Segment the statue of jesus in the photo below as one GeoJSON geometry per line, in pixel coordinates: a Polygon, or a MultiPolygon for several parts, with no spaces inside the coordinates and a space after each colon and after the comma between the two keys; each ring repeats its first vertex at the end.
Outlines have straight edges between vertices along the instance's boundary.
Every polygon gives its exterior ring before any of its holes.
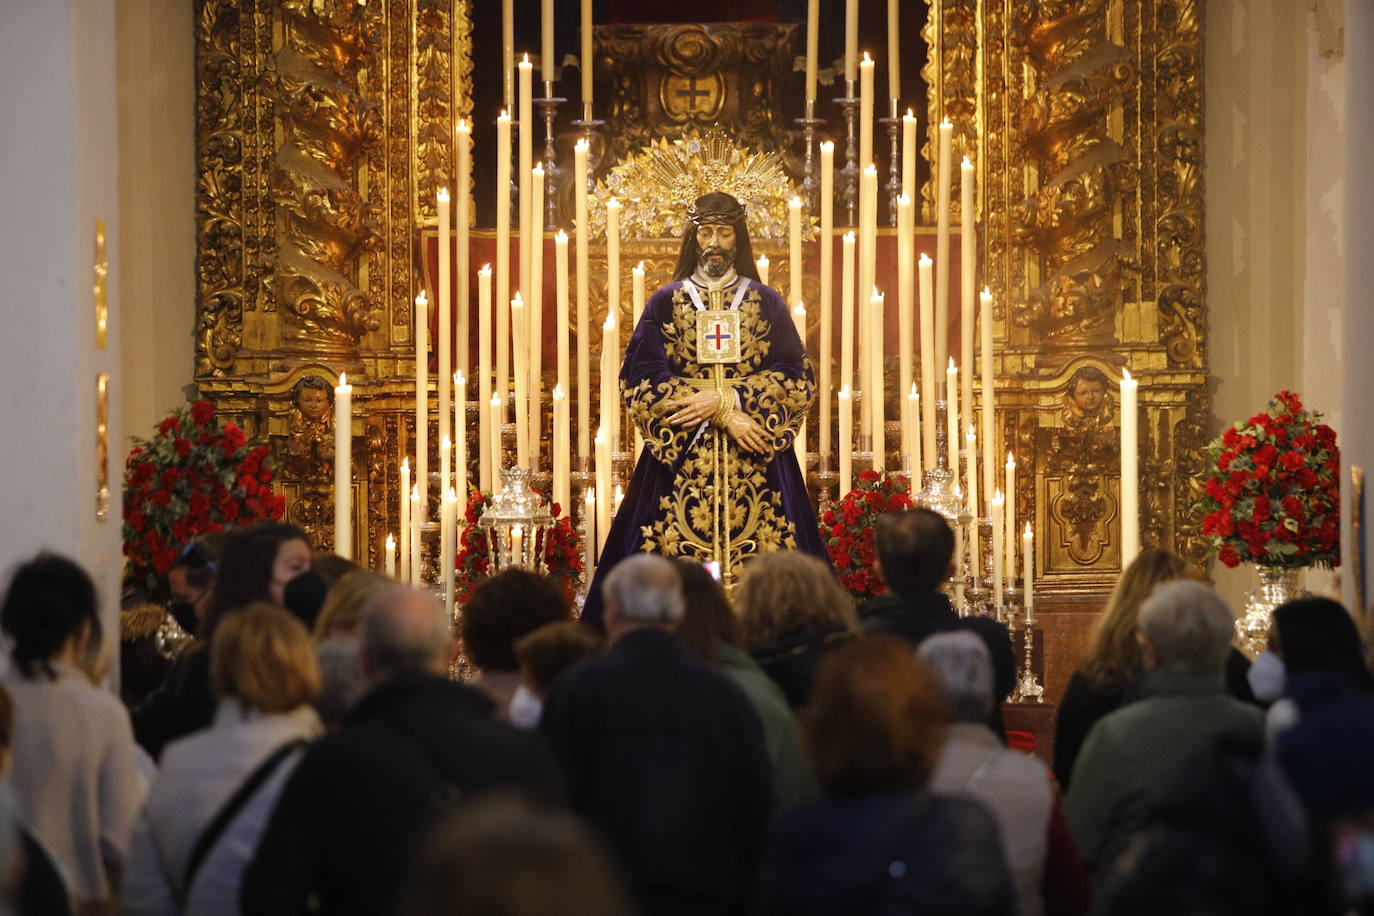
{"type": "Polygon", "coordinates": [[[731,195],[717,192],[699,197],[691,207],[674,279],[651,296],[628,344],[620,376],[622,395],[645,443],[621,508],[612,524],[582,618],[600,625],[600,578],[619,560],[640,550],[709,563],[727,588],[733,587],[749,557],[778,549],[798,549],[827,558],[792,442],[815,396],[814,372],[782,296],[759,280],[752,255],[743,206],[731,195]]]}

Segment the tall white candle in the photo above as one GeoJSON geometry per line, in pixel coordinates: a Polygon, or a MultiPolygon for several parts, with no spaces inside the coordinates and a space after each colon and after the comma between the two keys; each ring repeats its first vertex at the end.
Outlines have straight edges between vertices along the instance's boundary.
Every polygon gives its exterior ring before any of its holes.
{"type": "Polygon", "coordinates": [[[874,63],[868,52],[864,52],[858,68],[859,76],[860,101],[859,114],[859,167],[864,168],[873,163],[873,123],[874,89],[874,63]]]}
{"type": "Polygon", "coordinates": [[[580,15],[580,58],[579,62],[581,81],[581,94],[585,112],[591,110],[593,101],[593,74],[594,68],[593,53],[592,0],[581,0],[580,15]]]}
{"type": "Polygon", "coordinates": [[[915,201],[916,165],[917,144],[916,137],[917,120],[912,111],[909,107],[902,119],[902,145],[901,150],[902,160],[901,193],[910,200],[915,201]]]}
{"type": "Polygon", "coordinates": [[[819,0],[808,0],[807,8],[806,55],[805,84],[805,99],[809,102],[814,102],[817,96],[818,64],[819,0]]]}
{"type": "Polygon", "coordinates": [[[1023,601],[1025,609],[1027,627],[1034,622],[1033,608],[1034,602],[1033,586],[1035,565],[1034,560],[1034,539],[1030,524],[1026,521],[1022,537],[1023,557],[1023,601]]]}
{"type": "MultiPolygon", "coordinates": [[[[571,391],[570,380],[570,338],[568,275],[568,235],[561,229],[555,234],[556,304],[555,328],[556,354],[556,386],[563,396],[563,409],[566,415],[570,410],[569,395],[571,391]]],[[[551,449],[555,468],[561,462],[565,469],[571,469],[571,420],[568,416],[568,424],[561,437],[556,430],[551,449]]],[[[573,507],[566,500],[562,505],[569,518],[573,517],[573,507]]],[[[564,496],[570,499],[570,490],[564,496]]]]}
{"type": "Polygon", "coordinates": [[[769,285],[770,277],[770,262],[766,254],[759,256],[756,260],[756,268],[759,275],[760,282],[765,285],[769,285]]]}
{"type": "Polygon", "coordinates": [[[981,456],[984,492],[991,493],[995,485],[996,472],[995,459],[996,452],[995,437],[995,387],[992,322],[992,296],[986,288],[980,294],[980,326],[982,418],[982,429],[981,456]]]}
{"type": "Polygon", "coordinates": [[[478,385],[479,441],[479,488],[485,491],[493,490],[495,458],[491,448],[492,439],[489,427],[491,420],[489,406],[493,393],[492,362],[492,271],[490,265],[484,265],[479,271],[479,374],[478,385]]]}
{"type": "Polygon", "coordinates": [[[900,56],[900,31],[899,0],[888,0],[887,7],[887,39],[888,53],[889,87],[888,96],[893,99],[901,99],[900,56]]]}
{"type": "Polygon", "coordinates": [[[454,425],[456,436],[454,487],[461,500],[460,513],[465,509],[468,498],[468,449],[467,445],[468,431],[466,416],[466,378],[460,370],[454,374],[453,379],[455,395],[454,404],[454,425]]]}
{"type": "Polygon", "coordinates": [[[573,511],[570,502],[570,471],[569,450],[567,444],[569,432],[569,407],[567,398],[561,386],[556,384],[552,394],[554,434],[552,446],[553,486],[553,499],[570,519],[573,511]]]}
{"type": "Polygon", "coordinates": [[[521,293],[517,291],[511,302],[512,326],[514,330],[514,408],[516,423],[517,466],[529,470],[532,466],[530,458],[531,444],[528,404],[528,351],[526,311],[521,293]]]}
{"type": "Polygon", "coordinates": [[[1000,618],[1004,605],[1003,597],[1004,585],[1004,546],[1003,542],[1004,508],[1005,501],[1000,489],[996,489],[990,503],[992,526],[992,562],[994,605],[1000,618]]]}
{"type": "Polygon", "coordinates": [[[838,405],[837,429],[839,452],[838,462],[839,486],[838,494],[841,498],[852,489],[852,461],[853,431],[852,401],[848,385],[842,385],[837,397],[838,405]]]}
{"type": "Polygon", "coordinates": [[[429,305],[426,293],[422,291],[415,301],[415,315],[414,319],[416,367],[415,424],[416,458],[415,473],[420,499],[420,522],[427,520],[428,496],[428,328],[429,305]]]}
{"type": "Polygon", "coordinates": [[[530,224],[534,234],[532,246],[528,294],[526,301],[528,334],[527,338],[529,383],[528,392],[529,435],[532,454],[532,470],[538,470],[541,450],[539,441],[542,431],[542,408],[544,313],[544,293],[543,274],[544,266],[543,239],[544,169],[537,164],[531,170],[530,224]]]}
{"type": "Polygon", "coordinates": [[[827,461],[831,453],[831,414],[833,327],[834,151],[834,141],[825,141],[820,144],[820,279],[820,319],[818,328],[819,344],[819,455],[827,461]]]}
{"type": "MultiPolygon", "coordinates": [[[[913,376],[914,330],[914,273],[912,239],[914,230],[912,201],[900,195],[897,201],[898,249],[898,393],[902,394],[915,389],[913,376]]],[[[919,436],[919,418],[914,415],[904,419],[901,436],[903,456],[909,456],[913,451],[910,439],[919,436]]]]}
{"type": "Polygon", "coordinates": [[[619,386],[618,373],[620,360],[619,333],[615,314],[609,308],[603,325],[600,372],[600,425],[606,436],[608,454],[614,455],[616,448],[617,430],[619,423],[619,386]]]}
{"type": "Polygon", "coordinates": [[[504,416],[504,401],[499,394],[494,393],[488,403],[487,435],[492,463],[492,490],[500,488],[500,476],[504,461],[502,446],[502,424],[504,416]]]}
{"type": "Polygon", "coordinates": [[[541,52],[540,56],[541,70],[541,80],[547,83],[552,83],[555,79],[556,62],[554,56],[554,26],[555,22],[553,4],[553,0],[541,0],[541,52]]]}
{"type": "Polygon", "coordinates": [[[951,356],[946,373],[946,424],[949,464],[949,470],[957,481],[960,476],[960,468],[959,455],[961,447],[960,426],[959,418],[960,414],[958,394],[959,388],[958,369],[951,356]]]}
{"type": "Polygon", "coordinates": [[[800,197],[794,195],[788,202],[789,230],[789,264],[788,268],[789,282],[789,293],[788,300],[795,305],[803,302],[802,234],[802,202],[800,197]]]}
{"type": "MultiPolygon", "coordinates": [[[[960,524],[954,524],[955,544],[954,558],[955,570],[955,608],[962,608],[964,599],[964,582],[963,567],[966,557],[964,549],[964,527],[960,524]]],[[[961,486],[956,482],[953,487],[953,493],[955,505],[963,506],[963,495],[961,486]]]]}
{"type": "Polygon", "coordinates": [[[601,556],[610,523],[611,512],[612,472],[612,462],[608,437],[605,426],[598,428],[595,438],[595,477],[597,491],[603,494],[603,498],[599,501],[597,509],[597,556],[601,556]]]}
{"type": "Polygon", "coordinates": [[[845,0],[844,63],[844,78],[851,83],[856,79],[856,69],[858,58],[858,0],[845,0]]]}
{"type": "Polygon", "coordinates": [[[920,397],[915,382],[910,385],[909,393],[906,398],[906,412],[903,425],[903,439],[904,455],[910,479],[910,487],[913,492],[919,492],[923,487],[923,467],[921,451],[921,436],[919,432],[920,416],[920,397]]]}
{"type": "Polygon", "coordinates": [[[1123,570],[1133,561],[1139,552],[1139,539],[1140,529],[1137,415],[1138,381],[1133,378],[1128,370],[1124,369],[1120,387],[1121,413],[1120,436],[1121,464],[1121,548],[1122,554],[1121,563],[1123,570]]]}
{"type": "Polygon", "coordinates": [[[862,328],[860,339],[861,365],[867,374],[861,383],[867,408],[862,413],[861,430],[871,435],[875,442],[882,437],[882,430],[875,428],[872,423],[882,395],[881,374],[881,361],[882,347],[881,332],[875,328],[872,308],[862,310],[862,304],[875,293],[876,257],[877,172],[875,166],[870,163],[861,174],[861,229],[858,254],[859,287],[862,328]],[[876,366],[879,376],[873,376],[876,366]]]}
{"type": "Polygon", "coordinates": [[[869,301],[868,319],[870,329],[869,380],[867,385],[870,395],[868,400],[871,432],[872,436],[872,469],[882,472],[886,465],[885,416],[885,391],[883,365],[882,330],[885,308],[885,296],[874,289],[869,301]]]}
{"type": "Polygon", "coordinates": [[[456,272],[457,278],[456,315],[456,367],[466,373],[470,372],[470,313],[471,309],[469,276],[470,268],[470,200],[469,187],[471,183],[471,128],[467,121],[460,119],[455,130],[455,141],[457,160],[457,176],[455,191],[457,198],[456,226],[457,244],[456,272]]]}
{"type": "MultiPolygon", "coordinates": [[[[439,225],[438,306],[438,374],[436,381],[438,392],[438,435],[441,442],[451,438],[450,419],[450,383],[452,368],[451,350],[452,346],[451,245],[450,222],[450,195],[446,188],[441,188],[437,193],[437,208],[439,225]]],[[[441,492],[447,487],[451,470],[450,455],[440,454],[441,492]]]]}
{"type": "Polygon", "coordinates": [[[511,116],[503,111],[497,121],[496,246],[495,293],[495,391],[505,400],[509,389],[510,329],[509,303],[511,294],[510,261],[511,221],[510,206],[511,116]]]}
{"type": "Polygon", "coordinates": [[[515,99],[514,90],[514,72],[515,68],[514,53],[514,19],[513,0],[502,0],[502,50],[503,72],[503,105],[509,110],[514,108],[515,99]]]}
{"type": "Polygon", "coordinates": [[[524,293],[530,290],[530,271],[533,247],[538,241],[530,208],[531,192],[530,186],[533,161],[532,145],[534,130],[534,118],[532,98],[532,65],[526,53],[518,66],[519,76],[519,101],[517,133],[518,239],[518,270],[516,288],[524,293]]]}
{"type": "Polygon", "coordinates": [[[939,364],[936,360],[933,297],[933,262],[924,252],[918,260],[920,331],[921,388],[925,394],[921,424],[923,443],[923,461],[926,469],[933,469],[937,462],[936,444],[938,419],[936,414],[937,392],[936,383],[939,364]]]}
{"type": "Polygon", "coordinates": [[[592,580],[595,566],[596,546],[596,518],[597,512],[595,487],[588,487],[585,493],[584,500],[583,529],[584,564],[584,572],[585,582],[589,585],[592,580]]]}
{"type": "Polygon", "coordinates": [[[1017,570],[1015,537],[1017,533],[1016,520],[1016,463],[1013,455],[1009,450],[1004,468],[1004,488],[1006,501],[1004,527],[1006,575],[1009,584],[1015,583],[1017,570]]]}
{"type": "MultiPolygon", "coordinates": [[[[590,420],[591,395],[590,390],[590,341],[589,268],[589,228],[587,224],[588,205],[586,188],[589,146],[585,137],[574,145],[574,184],[576,251],[576,324],[578,337],[576,402],[577,406],[577,454],[580,459],[591,461],[590,445],[591,441],[590,420]]],[[[589,20],[588,7],[584,7],[584,19],[589,20]]]]}
{"type": "MultiPolygon", "coordinates": [[[[854,383],[855,309],[855,234],[851,231],[844,235],[842,241],[841,322],[840,387],[849,391],[854,383]]],[[[852,431],[843,431],[844,436],[852,435],[852,431]]]]}
{"type": "Polygon", "coordinates": [[[617,198],[609,198],[606,203],[607,289],[607,310],[616,316],[618,325],[621,303],[620,243],[621,239],[620,220],[621,204],[617,198]]]}
{"type": "MultiPolygon", "coordinates": [[[[646,303],[645,278],[645,266],[641,260],[632,271],[632,297],[633,323],[630,329],[630,336],[634,333],[640,323],[646,303]]],[[[636,460],[643,450],[644,444],[642,433],[637,424],[632,423],[634,439],[633,454],[636,460]]]]}
{"type": "Polygon", "coordinates": [[[388,577],[396,578],[397,574],[397,543],[393,533],[388,533],[385,545],[385,552],[384,556],[385,564],[385,572],[388,577]]]}
{"type": "Polygon", "coordinates": [[[961,401],[965,404],[969,419],[973,417],[973,397],[975,369],[977,363],[974,352],[975,331],[976,265],[976,229],[974,223],[974,169],[968,158],[964,157],[961,167],[961,245],[960,332],[961,350],[960,363],[965,369],[962,379],[961,401]]]}
{"type": "Polygon", "coordinates": [[[973,517],[970,534],[970,570],[975,579],[980,578],[982,573],[979,549],[979,530],[978,521],[982,516],[980,502],[976,463],[977,443],[974,425],[969,423],[965,437],[965,446],[967,451],[966,468],[966,488],[970,512],[973,517]]]}
{"type": "Polygon", "coordinates": [[[458,499],[454,488],[449,488],[445,493],[442,514],[442,526],[441,543],[443,547],[441,558],[443,572],[442,579],[444,586],[445,606],[449,620],[453,620],[454,615],[456,539],[456,521],[458,509],[458,499]]]}
{"type": "Polygon", "coordinates": [[[346,373],[341,372],[339,383],[335,388],[335,470],[334,493],[334,553],[351,561],[354,557],[353,546],[351,480],[352,387],[347,382],[346,373]]]}
{"type": "Polygon", "coordinates": [[[936,289],[935,308],[935,354],[937,365],[943,365],[948,355],[948,325],[949,313],[948,298],[949,292],[950,200],[952,123],[945,119],[939,126],[938,134],[937,185],[937,250],[935,268],[936,289]]]}
{"type": "Polygon", "coordinates": [[[404,582],[411,581],[411,471],[408,457],[405,457],[400,467],[400,488],[399,497],[400,527],[400,579],[404,582]]]}
{"type": "Polygon", "coordinates": [[[423,559],[422,522],[420,508],[420,498],[418,485],[414,485],[409,496],[411,530],[409,539],[410,547],[410,582],[412,586],[419,587],[423,580],[423,559]]]}

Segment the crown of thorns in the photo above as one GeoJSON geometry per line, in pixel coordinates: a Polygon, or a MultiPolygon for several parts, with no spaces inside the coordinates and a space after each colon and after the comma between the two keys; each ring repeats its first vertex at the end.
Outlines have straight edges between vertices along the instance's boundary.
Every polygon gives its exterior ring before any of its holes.
{"type": "Polygon", "coordinates": [[[732,225],[744,220],[746,215],[745,207],[741,205],[725,211],[714,210],[702,212],[694,202],[688,209],[688,217],[693,224],[698,226],[707,225],[732,225]]]}

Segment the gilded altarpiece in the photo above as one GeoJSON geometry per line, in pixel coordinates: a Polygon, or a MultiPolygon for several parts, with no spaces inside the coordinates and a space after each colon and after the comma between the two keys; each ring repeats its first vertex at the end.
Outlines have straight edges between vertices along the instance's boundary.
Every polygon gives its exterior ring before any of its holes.
{"type": "Polygon", "coordinates": [[[461,0],[198,0],[196,7],[198,222],[196,381],[203,395],[274,446],[290,519],[306,527],[318,547],[332,545],[332,412],[316,416],[308,389],[329,393],[343,371],[354,387],[353,472],[359,561],[376,565],[387,532],[396,528],[399,461],[413,450],[413,303],[420,284],[415,242],[421,227],[434,221],[434,192],[454,174],[453,125],[471,111],[471,30],[467,4],[461,0]]]}
{"type": "MultiPolygon", "coordinates": [[[[933,0],[924,34],[931,50],[924,77],[931,89],[923,156],[931,157],[940,118],[953,121],[956,158],[967,153],[977,169],[980,272],[994,295],[1000,455],[1012,449],[1018,460],[1017,517],[1035,525],[1049,693],[1058,695],[1085,637],[1089,613],[1099,607],[1120,568],[1116,387],[1124,368],[1140,380],[1142,544],[1171,546],[1198,560],[1203,552],[1195,503],[1210,412],[1204,296],[1201,9],[1197,0],[933,0]],[[1075,386],[1075,379],[1094,374],[1104,380],[1100,406],[1075,386]]],[[[385,0],[363,4],[316,0],[197,0],[199,231],[196,373],[201,390],[255,434],[270,436],[280,456],[302,446],[298,383],[308,375],[334,380],[345,369],[355,386],[354,477],[361,514],[356,538],[370,562],[398,516],[396,467],[413,442],[412,302],[421,282],[416,239],[434,219],[434,191],[453,173],[452,126],[469,109],[471,29],[463,0],[385,0]]],[[[287,476],[291,512],[328,543],[328,482],[287,476]]],[[[621,257],[645,257],[657,283],[672,264],[675,245],[655,241],[621,257]]],[[[667,100],[701,99],[686,70],[687,85],[657,84],[667,100]]],[[[633,87],[614,81],[608,90],[616,105],[637,99],[633,87]]],[[[934,187],[921,188],[922,221],[932,225],[934,187]]],[[[775,112],[767,125],[787,125],[800,112],[775,112]]],[[[593,296],[605,279],[594,269],[593,296]]]]}

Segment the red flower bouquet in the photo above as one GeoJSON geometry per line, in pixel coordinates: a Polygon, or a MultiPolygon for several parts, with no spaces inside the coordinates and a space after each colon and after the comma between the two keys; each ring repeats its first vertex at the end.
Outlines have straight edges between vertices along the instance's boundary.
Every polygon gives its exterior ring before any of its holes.
{"type": "Polygon", "coordinates": [[[1263,566],[1294,568],[1339,564],[1339,480],[1340,457],[1334,430],[1320,422],[1321,414],[1305,410],[1297,395],[1283,390],[1269,403],[1267,411],[1235,425],[1208,446],[1207,452],[1216,469],[1205,485],[1205,495],[1198,504],[1204,515],[1202,529],[1218,559],[1228,567],[1236,567],[1243,561],[1263,566]]]}
{"type": "MultiPolygon", "coordinates": [[[[463,526],[459,539],[459,552],[456,559],[456,600],[459,605],[466,604],[476,586],[491,575],[487,534],[477,523],[492,495],[473,488],[466,509],[463,526]]],[[[545,545],[544,558],[549,576],[571,605],[584,569],[580,534],[568,518],[562,515],[560,506],[554,502],[551,506],[554,523],[545,545]]]]}
{"type": "Polygon", "coordinates": [[[904,476],[884,477],[871,469],[860,472],[857,486],[821,515],[820,534],[842,586],[858,601],[884,593],[886,589],[875,568],[876,552],[874,544],[874,532],[878,516],[885,513],[912,508],[914,504],[910,496],[908,479],[904,476]]]}
{"type": "Polygon", "coordinates": [[[176,550],[202,534],[219,532],[263,519],[279,519],[285,510],[285,499],[271,490],[275,464],[267,445],[249,441],[235,422],[217,420],[211,403],[198,400],[188,410],[178,409],[161,423],[155,436],[147,440],[136,438],[127,460],[124,481],[123,551],[131,574],[145,582],[154,597],[166,594],[166,576],[176,557],[176,550]]]}

